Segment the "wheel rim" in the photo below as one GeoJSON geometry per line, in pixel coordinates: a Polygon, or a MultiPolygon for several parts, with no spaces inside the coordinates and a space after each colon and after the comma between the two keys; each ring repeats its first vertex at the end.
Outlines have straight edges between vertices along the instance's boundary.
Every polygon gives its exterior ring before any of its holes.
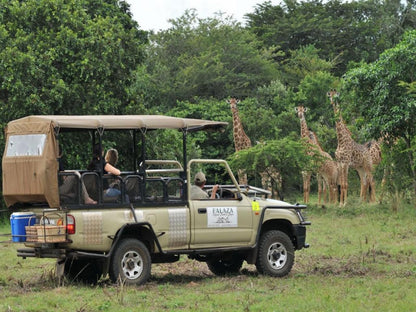
{"type": "Polygon", "coordinates": [[[124,254],[124,255],[121,261],[121,265],[124,276],[128,279],[135,279],[139,278],[143,271],[143,260],[139,253],[135,251],[129,251],[124,254]]]}
{"type": "Polygon", "coordinates": [[[267,255],[268,262],[271,267],[276,270],[281,269],[286,264],[287,258],[287,251],[285,247],[281,244],[279,243],[274,243],[269,247],[267,255]]]}

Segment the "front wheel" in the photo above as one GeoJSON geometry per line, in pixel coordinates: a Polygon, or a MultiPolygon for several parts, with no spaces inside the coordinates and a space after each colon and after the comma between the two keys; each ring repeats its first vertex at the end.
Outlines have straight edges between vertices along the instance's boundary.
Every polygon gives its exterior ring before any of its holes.
{"type": "Polygon", "coordinates": [[[110,277],[113,282],[116,282],[120,279],[123,283],[131,285],[140,285],[145,283],[150,276],[151,270],[151,260],[149,252],[145,245],[140,241],[136,239],[123,239],[117,247],[112,258],[110,266],[110,277]]]}
{"type": "Polygon", "coordinates": [[[294,262],[294,247],[288,235],[280,231],[272,230],[263,234],[260,239],[256,265],[256,267],[259,273],[269,275],[269,276],[280,277],[286,276],[290,272],[294,262]]]}

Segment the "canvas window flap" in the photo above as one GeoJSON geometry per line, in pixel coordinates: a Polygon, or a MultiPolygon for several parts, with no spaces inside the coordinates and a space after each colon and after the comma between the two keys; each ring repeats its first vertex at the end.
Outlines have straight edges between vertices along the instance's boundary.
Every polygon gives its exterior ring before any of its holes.
{"type": "Polygon", "coordinates": [[[3,194],[7,207],[19,202],[26,203],[32,203],[47,202],[50,207],[59,207],[59,198],[57,172],[58,171],[57,154],[57,147],[54,132],[53,125],[50,121],[44,122],[31,122],[24,121],[9,124],[6,130],[6,146],[4,151],[2,164],[3,184],[3,194]]]}

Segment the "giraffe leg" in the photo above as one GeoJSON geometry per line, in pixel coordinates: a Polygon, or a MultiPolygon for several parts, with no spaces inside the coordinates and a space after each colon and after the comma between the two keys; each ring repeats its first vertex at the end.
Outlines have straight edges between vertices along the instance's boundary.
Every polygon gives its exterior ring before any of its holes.
{"type": "Polygon", "coordinates": [[[341,188],[340,201],[340,206],[345,206],[347,202],[348,182],[348,164],[346,164],[342,163],[340,166],[340,184],[341,188]]]}
{"type": "Polygon", "coordinates": [[[368,183],[367,176],[367,175],[365,171],[360,169],[357,169],[358,175],[359,173],[360,183],[360,201],[362,202],[366,202],[367,196],[367,192],[368,186],[367,181],[368,183]]]}
{"type": "Polygon", "coordinates": [[[330,190],[330,202],[333,204],[337,203],[338,199],[338,191],[337,184],[330,184],[329,188],[330,190]]]}
{"type": "Polygon", "coordinates": [[[372,174],[373,173],[370,173],[368,178],[368,182],[369,194],[369,201],[370,203],[374,203],[376,200],[375,189],[375,185],[374,178],[372,174]]]}
{"type": "Polygon", "coordinates": [[[321,203],[323,189],[322,191],[322,176],[319,174],[317,174],[318,191],[318,205],[322,204],[321,203]]]}
{"type": "Polygon", "coordinates": [[[329,188],[327,187],[327,183],[324,179],[323,182],[323,201],[325,205],[328,202],[330,195],[328,194],[329,188]]]}
{"type": "Polygon", "coordinates": [[[302,172],[303,180],[303,187],[304,199],[304,203],[309,203],[309,198],[310,186],[310,182],[311,174],[308,172],[302,172]]]}

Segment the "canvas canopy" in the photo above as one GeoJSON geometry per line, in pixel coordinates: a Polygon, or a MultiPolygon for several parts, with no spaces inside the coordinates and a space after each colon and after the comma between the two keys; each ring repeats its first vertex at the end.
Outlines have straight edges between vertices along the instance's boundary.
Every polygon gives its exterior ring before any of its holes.
{"type": "Polygon", "coordinates": [[[55,128],[64,129],[131,129],[144,129],[148,130],[163,129],[185,129],[188,131],[207,130],[211,129],[216,130],[224,127],[229,123],[197,119],[181,118],[158,115],[83,115],[79,116],[57,115],[46,115],[42,116],[36,115],[22,118],[9,123],[9,127],[15,124],[22,124],[36,122],[44,122],[51,123],[55,128]]]}
{"type": "Polygon", "coordinates": [[[90,130],[96,129],[107,130],[119,130],[139,129],[143,130],[168,129],[182,129],[187,131],[210,130],[217,130],[225,127],[228,123],[205,120],[183,118],[155,115],[84,115],[80,116],[54,115],[33,115],[9,122],[5,130],[6,138],[6,145],[2,161],[3,187],[3,194],[7,207],[19,202],[48,202],[50,207],[59,207],[58,174],[58,161],[59,153],[55,135],[61,130],[79,130],[83,129],[90,130]]]}

